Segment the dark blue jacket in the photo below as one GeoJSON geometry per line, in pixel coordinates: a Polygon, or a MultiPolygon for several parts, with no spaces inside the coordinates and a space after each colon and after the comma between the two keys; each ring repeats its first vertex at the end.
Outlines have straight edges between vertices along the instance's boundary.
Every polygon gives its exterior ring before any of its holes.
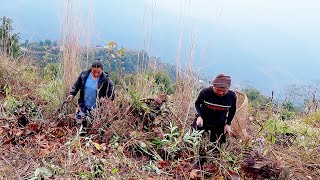
{"type": "MultiPolygon", "coordinates": [[[[114,86],[112,81],[109,77],[108,73],[104,72],[103,71],[99,79],[98,84],[99,93],[98,96],[100,98],[106,97],[106,96],[112,100],[114,100],[114,86]]],[[[84,71],[79,75],[79,76],[77,80],[74,84],[70,92],[71,95],[76,96],[76,95],[80,89],[80,96],[78,101],[78,105],[83,108],[85,106],[84,103],[84,89],[86,81],[91,72],[91,69],[88,70],[84,71]]]]}

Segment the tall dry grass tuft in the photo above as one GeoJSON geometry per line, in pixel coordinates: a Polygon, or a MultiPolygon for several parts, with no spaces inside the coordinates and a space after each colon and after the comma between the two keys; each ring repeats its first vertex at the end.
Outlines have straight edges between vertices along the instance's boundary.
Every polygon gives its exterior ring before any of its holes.
{"type": "Polygon", "coordinates": [[[174,98],[175,110],[174,114],[177,122],[177,125],[182,128],[181,134],[184,134],[186,129],[190,122],[193,117],[192,107],[194,103],[194,99],[196,91],[197,83],[197,76],[192,69],[194,60],[195,44],[196,40],[196,36],[192,36],[191,41],[191,45],[187,61],[185,66],[183,69],[183,61],[181,52],[183,44],[184,17],[185,12],[187,8],[187,2],[183,2],[185,3],[180,6],[182,7],[181,11],[181,15],[180,19],[181,23],[178,48],[177,47],[176,68],[176,92],[174,98]]]}
{"type": "MultiPolygon", "coordinates": [[[[182,130],[182,134],[183,134],[190,121],[190,117],[193,117],[191,110],[193,105],[195,94],[195,89],[197,85],[197,76],[192,69],[193,66],[196,36],[192,37],[191,41],[191,45],[188,57],[186,61],[182,59],[182,54],[184,27],[184,19],[185,13],[188,8],[188,2],[183,1],[181,5],[181,13],[180,22],[181,20],[180,28],[179,43],[177,49],[176,64],[176,79],[175,86],[176,92],[172,96],[172,101],[175,107],[174,110],[174,117],[168,117],[168,120],[179,126],[182,130]]],[[[157,66],[151,55],[152,53],[152,42],[153,38],[152,29],[154,24],[154,20],[155,12],[157,5],[157,1],[146,1],[141,27],[144,33],[144,39],[140,48],[147,50],[148,57],[140,54],[140,49],[139,49],[137,69],[138,74],[143,74],[147,71],[153,71],[157,70],[157,66]]],[[[137,78],[137,82],[135,88],[144,98],[156,95],[158,92],[154,91],[154,87],[152,82],[145,78],[141,77],[137,78]]]]}
{"type": "Polygon", "coordinates": [[[85,6],[89,6],[88,8],[89,10],[87,14],[87,18],[85,22],[86,23],[85,26],[86,31],[85,34],[85,38],[84,42],[86,46],[86,51],[84,54],[85,58],[84,67],[90,67],[91,64],[94,60],[95,49],[92,43],[93,41],[93,33],[95,29],[94,30],[95,25],[94,16],[94,10],[92,6],[88,5],[85,6]]]}
{"type": "MultiPolygon", "coordinates": [[[[147,70],[153,67],[152,64],[150,67],[150,64],[152,60],[152,55],[151,57],[152,51],[152,41],[153,37],[152,30],[154,23],[154,18],[156,6],[157,5],[156,1],[149,1],[151,2],[146,1],[143,17],[142,22],[141,28],[144,32],[144,36],[143,43],[139,48],[138,52],[137,73],[140,74],[144,74],[148,71],[147,70]],[[150,12],[147,11],[150,5],[150,12]]],[[[135,79],[137,80],[136,87],[135,87],[138,92],[141,92],[142,96],[145,97],[152,96],[152,88],[153,88],[152,84],[142,77],[135,79]]],[[[155,70],[154,67],[153,70],[155,70]]]]}
{"type": "Polygon", "coordinates": [[[79,2],[72,0],[63,1],[63,12],[61,27],[61,61],[63,69],[63,74],[64,98],[69,94],[70,88],[72,86],[76,79],[80,70],[80,61],[82,57],[81,39],[82,35],[82,17],[83,11],[81,7],[79,2]]]}
{"type": "Polygon", "coordinates": [[[177,72],[176,83],[176,92],[174,97],[175,109],[175,114],[177,119],[176,119],[178,124],[182,129],[182,134],[184,134],[186,129],[189,125],[192,118],[193,118],[194,112],[193,113],[194,98],[196,93],[197,81],[197,76],[192,70],[194,55],[195,46],[195,42],[193,39],[192,44],[190,49],[190,53],[188,58],[188,62],[184,71],[181,71],[181,69],[177,69],[178,73],[177,72]]]}

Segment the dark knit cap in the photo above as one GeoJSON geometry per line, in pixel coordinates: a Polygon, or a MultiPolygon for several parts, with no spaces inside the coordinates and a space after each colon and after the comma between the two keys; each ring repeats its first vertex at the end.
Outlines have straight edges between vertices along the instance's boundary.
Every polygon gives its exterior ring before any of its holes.
{"type": "Polygon", "coordinates": [[[231,77],[223,74],[218,74],[220,75],[217,75],[213,82],[213,86],[216,87],[226,88],[230,88],[231,84],[231,77]]]}
{"type": "Polygon", "coordinates": [[[92,64],[92,68],[102,68],[103,70],[103,65],[101,61],[99,60],[95,60],[92,64]]]}

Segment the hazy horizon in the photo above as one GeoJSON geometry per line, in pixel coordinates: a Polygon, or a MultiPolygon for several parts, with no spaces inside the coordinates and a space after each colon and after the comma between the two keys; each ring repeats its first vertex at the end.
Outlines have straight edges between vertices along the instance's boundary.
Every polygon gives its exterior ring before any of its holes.
{"type": "MultiPolygon", "coordinates": [[[[183,59],[187,59],[192,43],[192,36],[196,39],[195,43],[194,69],[205,74],[210,78],[221,72],[232,75],[234,84],[248,84],[263,90],[264,92],[279,91],[288,84],[295,83],[311,82],[311,80],[320,79],[320,74],[317,69],[320,65],[320,54],[318,50],[320,46],[320,23],[316,23],[320,15],[316,7],[320,7],[320,2],[313,0],[300,1],[296,0],[285,0],[281,1],[271,0],[252,1],[248,0],[235,1],[225,0],[174,1],[166,0],[157,1],[145,0],[132,1],[126,0],[111,1],[93,0],[83,6],[85,12],[92,12],[94,26],[92,35],[93,45],[101,45],[109,41],[116,41],[121,46],[131,49],[145,49],[152,55],[172,64],[176,61],[180,29],[183,28],[183,46],[181,51],[183,59]],[[151,31],[152,35],[151,51],[149,47],[149,40],[151,31]],[[181,15],[183,19],[183,25],[181,25],[181,15]]],[[[60,25],[62,13],[62,1],[50,0],[45,1],[37,0],[22,0],[10,1],[0,0],[1,4],[0,11],[1,16],[5,15],[13,19],[15,32],[20,32],[21,42],[25,40],[34,41],[48,39],[57,41],[60,37],[60,25]]]]}

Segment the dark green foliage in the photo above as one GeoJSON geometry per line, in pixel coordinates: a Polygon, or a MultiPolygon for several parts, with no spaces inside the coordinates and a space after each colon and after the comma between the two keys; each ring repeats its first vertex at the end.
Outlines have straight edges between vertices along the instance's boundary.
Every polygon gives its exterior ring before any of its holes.
{"type": "MultiPolygon", "coordinates": [[[[162,72],[157,72],[156,77],[157,85],[162,84],[161,91],[168,93],[173,93],[172,82],[175,78],[175,67],[166,63],[161,62],[160,58],[150,57],[149,56],[146,51],[126,50],[123,48],[118,49],[117,47],[107,48],[108,49],[97,47],[96,51],[94,52],[93,59],[99,59],[103,62],[104,66],[104,71],[108,72],[111,78],[115,84],[119,84],[120,80],[120,77],[126,77],[126,74],[134,74],[138,72],[145,71],[149,69],[148,62],[153,61],[153,64],[157,64],[157,65],[162,72]]],[[[47,40],[36,42],[30,42],[27,40],[20,45],[26,48],[31,55],[36,57],[38,63],[41,67],[45,67],[47,64],[59,62],[59,55],[60,51],[57,46],[57,42],[46,39],[47,40]]],[[[87,62],[87,56],[84,54],[82,62],[87,62]]],[[[86,65],[82,68],[87,68],[87,63],[86,65]]]]}
{"type": "Polygon", "coordinates": [[[159,58],[153,58],[155,57],[150,58],[148,54],[144,51],[126,51],[126,50],[122,48],[118,50],[118,49],[114,48],[114,49],[106,51],[102,50],[97,51],[95,54],[95,59],[100,59],[104,62],[105,68],[105,70],[109,72],[116,71],[122,75],[126,73],[136,73],[142,70],[147,70],[149,69],[148,65],[148,61],[151,59],[159,66],[162,71],[167,71],[170,79],[172,80],[175,79],[175,67],[172,65],[167,64],[162,62],[159,58]]]}
{"type": "MultiPolygon", "coordinates": [[[[134,84],[134,75],[142,69],[147,70],[148,68],[147,62],[150,58],[145,51],[127,51],[123,48],[119,49],[114,48],[111,50],[100,50],[95,53],[95,59],[99,59],[103,61],[105,71],[109,72],[111,78],[115,84],[119,84],[121,78],[125,77],[124,80],[126,84],[134,84]]],[[[175,74],[175,67],[164,63],[161,63],[159,59],[153,58],[153,59],[160,67],[161,71],[152,72],[150,71],[147,72],[147,76],[154,76],[156,83],[160,88],[159,90],[168,94],[170,94],[174,92],[173,85],[173,81],[175,74]]]]}
{"type": "Polygon", "coordinates": [[[267,104],[271,102],[271,97],[264,96],[258,89],[252,88],[247,88],[242,91],[248,96],[249,102],[254,108],[262,108],[266,106],[267,104]]]}
{"type": "Polygon", "coordinates": [[[173,84],[168,73],[162,71],[158,71],[156,72],[155,73],[155,80],[157,85],[159,86],[160,90],[161,91],[166,93],[167,94],[172,94],[174,92],[173,88],[173,84]]]}
{"type": "Polygon", "coordinates": [[[295,118],[298,111],[299,111],[298,107],[294,105],[295,104],[289,101],[286,101],[281,104],[281,108],[279,114],[280,112],[280,118],[283,120],[291,120],[295,118]]]}
{"type": "Polygon", "coordinates": [[[52,41],[47,39],[44,41],[44,46],[52,46],[52,41]]]}
{"type": "MultiPolygon", "coordinates": [[[[26,48],[31,51],[36,51],[40,52],[49,50],[52,51],[58,48],[56,46],[58,45],[56,41],[52,42],[51,40],[47,39],[44,41],[34,42],[30,42],[27,40],[26,39],[24,43],[21,43],[21,46],[26,48]]],[[[58,53],[57,49],[55,52],[58,53]]]]}

